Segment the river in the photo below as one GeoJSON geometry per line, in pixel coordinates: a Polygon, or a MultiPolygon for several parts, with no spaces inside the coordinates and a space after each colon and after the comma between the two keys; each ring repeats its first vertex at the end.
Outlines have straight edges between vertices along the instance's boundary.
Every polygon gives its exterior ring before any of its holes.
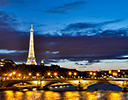
{"type": "Polygon", "coordinates": [[[104,92],[102,91],[103,92],[99,91],[90,92],[88,91],[72,91],[60,92],[46,91],[42,90],[38,91],[30,91],[24,92],[16,91],[9,90],[5,91],[1,91],[0,94],[0,100],[128,100],[128,92],[114,92],[106,91],[104,92]]]}

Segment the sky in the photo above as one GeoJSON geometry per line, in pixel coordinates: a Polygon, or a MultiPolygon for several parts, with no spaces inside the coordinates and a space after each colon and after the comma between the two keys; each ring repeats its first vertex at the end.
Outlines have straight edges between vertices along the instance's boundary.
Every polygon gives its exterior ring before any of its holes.
{"type": "Polygon", "coordinates": [[[128,8],[127,3],[128,5],[128,0],[0,0],[0,58],[11,59],[18,64],[21,63],[26,63],[28,55],[29,44],[29,40],[31,24],[33,24],[34,33],[35,53],[37,63],[40,64],[42,57],[44,58],[45,65],[49,65],[54,64],[59,65],[62,67],[76,69],[80,71],[88,71],[109,70],[128,69],[128,8]]]}

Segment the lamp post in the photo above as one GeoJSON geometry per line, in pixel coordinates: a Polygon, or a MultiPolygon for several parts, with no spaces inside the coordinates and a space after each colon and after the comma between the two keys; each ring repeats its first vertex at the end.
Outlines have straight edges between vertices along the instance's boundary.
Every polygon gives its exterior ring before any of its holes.
{"type": "Polygon", "coordinates": [[[17,73],[14,71],[13,74],[14,75],[17,73]]]}
{"type": "Polygon", "coordinates": [[[94,72],[93,75],[96,76],[96,72],[94,72]]]}
{"type": "Polygon", "coordinates": [[[18,74],[18,77],[21,78],[21,74],[18,74]]]}
{"type": "Polygon", "coordinates": [[[55,78],[57,76],[57,72],[55,72],[54,74],[55,78]]]}
{"type": "Polygon", "coordinates": [[[12,77],[12,73],[9,74],[10,80],[12,77]]]}
{"type": "Polygon", "coordinates": [[[93,74],[94,76],[94,80],[96,78],[95,75],[96,77],[96,72],[94,72],[93,74]]]}
{"type": "Polygon", "coordinates": [[[29,73],[29,77],[30,76],[33,74],[29,73]]]}
{"type": "Polygon", "coordinates": [[[50,77],[51,73],[49,72],[48,71],[47,76],[50,77]]]}
{"type": "Polygon", "coordinates": [[[22,74],[17,75],[20,77],[21,75],[22,74]]]}
{"type": "Polygon", "coordinates": [[[90,79],[93,74],[93,72],[89,72],[90,77],[90,79]]]}
{"type": "Polygon", "coordinates": [[[14,70],[12,73],[14,77],[14,80],[16,76],[16,72],[14,70]]]}
{"type": "Polygon", "coordinates": [[[77,72],[74,72],[74,79],[77,75],[77,72]]]}
{"type": "Polygon", "coordinates": [[[40,75],[38,72],[36,75],[36,80],[40,75]]]}
{"type": "Polygon", "coordinates": [[[68,72],[69,77],[71,78],[72,72],[68,72]]]}
{"type": "Polygon", "coordinates": [[[30,73],[28,74],[30,79],[31,79],[32,73],[30,73]]]}

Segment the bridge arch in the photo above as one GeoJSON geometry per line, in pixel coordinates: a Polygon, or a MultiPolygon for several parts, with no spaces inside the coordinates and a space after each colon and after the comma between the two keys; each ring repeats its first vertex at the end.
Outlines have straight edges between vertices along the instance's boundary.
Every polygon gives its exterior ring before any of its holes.
{"type": "Polygon", "coordinates": [[[92,91],[100,90],[104,90],[117,91],[122,91],[122,87],[118,86],[118,85],[107,82],[98,82],[93,84],[92,84],[87,87],[87,90],[92,91]]]}
{"type": "MultiPolygon", "coordinates": [[[[75,87],[75,85],[70,83],[70,82],[57,81],[55,82],[51,82],[43,86],[43,89],[47,90],[52,84],[55,85],[74,85],[75,87]]],[[[77,86],[76,85],[76,87],[77,87],[77,86]]]]}
{"type": "Polygon", "coordinates": [[[34,85],[27,81],[21,81],[17,80],[19,81],[7,81],[2,84],[3,87],[11,87],[16,84],[21,83],[25,83],[30,85],[34,85]]]}

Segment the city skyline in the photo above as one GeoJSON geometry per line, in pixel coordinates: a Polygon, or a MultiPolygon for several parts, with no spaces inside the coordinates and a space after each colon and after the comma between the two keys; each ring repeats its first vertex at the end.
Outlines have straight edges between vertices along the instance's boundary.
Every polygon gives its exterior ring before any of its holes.
{"type": "Polygon", "coordinates": [[[0,3],[0,33],[1,37],[0,41],[0,58],[11,59],[17,63],[25,63],[28,55],[29,41],[29,35],[30,25],[33,24],[34,26],[35,55],[37,59],[37,63],[40,64],[43,56],[45,65],[56,64],[62,67],[71,68],[75,68],[82,71],[91,70],[110,70],[127,69],[128,61],[128,9],[127,5],[128,1],[126,0],[121,1],[113,0],[69,0],[71,1],[59,0],[31,0],[31,2],[28,0],[2,0],[0,3]]]}

